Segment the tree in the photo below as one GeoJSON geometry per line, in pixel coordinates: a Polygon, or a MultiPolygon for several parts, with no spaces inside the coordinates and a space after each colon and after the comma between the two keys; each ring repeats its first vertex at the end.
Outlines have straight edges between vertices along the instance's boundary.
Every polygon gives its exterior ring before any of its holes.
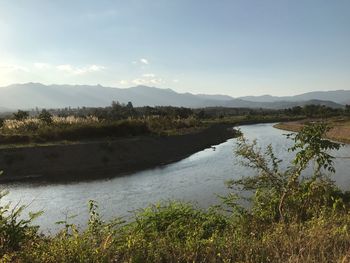
{"type": "MultiPolygon", "coordinates": [[[[278,159],[274,153],[271,144],[264,151],[258,147],[256,141],[248,142],[243,136],[238,139],[237,146],[235,152],[237,156],[242,157],[242,164],[247,167],[255,169],[258,173],[254,176],[250,177],[244,177],[238,180],[233,180],[228,183],[230,188],[253,192],[252,201],[252,208],[250,212],[246,210],[247,213],[252,213],[263,220],[278,221],[302,220],[313,216],[321,211],[330,204],[339,203],[339,191],[332,181],[327,177],[327,172],[331,173],[335,172],[333,157],[329,152],[331,150],[338,150],[341,145],[323,138],[330,129],[325,123],[310,123],[303,128],[299,133],[286,135],[293,140],[294,144],[289,150],[295,152],[295,156],[291,164],[287,169],[281,170],[280,167],[282,160],[278,159]],[[314,163],[313,172],[308,176],[303,174],[310,163],[314,163]]],[[[225,202],[229,203],[238,204],[231,201],[227,197],[225,202]]],[[[240,196],[233,195],[236,200],[240,196]]]]}
{"type": "Polygon", "coordinates": [[[131,117],[135,115],[136,113],[134,108],[132,102],[129,101],[125,107],[126,111],[126,113],[127,117],[131,117]]]}
{"type": "Polygon", "coordinates": [[[16,114],[15,112],[13,115],[14,119],[21,121],[27,119],[29,117],[29,113],[26,111],[18,110],[16,114]]]}
{"type": "Polygon", "coordinates": [[[45,109],[43,109],[39,115],[39,119],[46,124],[49,125],[52,123],[52,114],[48,111],[45,109]]]}
{"type": "Polygon", "coordinates": [[[133,110],[134,107],[133,106],[132,102],[129,101],[126,106],[129,110],[133,110]]]}
{"type": "Polygon", "coordinates": [[[350,105],[346,105],[345,108],[345,113],[346,115],[350,115],[350,105]]]}

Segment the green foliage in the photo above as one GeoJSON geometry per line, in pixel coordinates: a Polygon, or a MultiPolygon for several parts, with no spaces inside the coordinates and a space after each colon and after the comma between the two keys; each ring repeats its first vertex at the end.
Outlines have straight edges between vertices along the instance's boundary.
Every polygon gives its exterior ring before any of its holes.
{"type": "MultiPolygon", "coordinates": [[[[32,221],[37,217],[43,213],[41,212],[33,213],[29,213],[28,219],[21,218],[21,214],[26,207],[17,205],[11,209],[10,206],[10,202],[4,205],[0,205],[0,256],[2,256],[6,253],[17,251],[23,248],[31,239],[35,237],[38,227],[34,226],[31,226],[32,221]]],[[[3,190],[0,194],[0,200],[9,193],[3,190]]]]}
{"type": "Polygon", "coordinates": [[[38,117],[40,121],[41,121],[47,125],[53,124],[51,123],[53,122],[52,117],[53,117],[51,113],[45,109],[43,109],[39,115],[38,117]]]}
{"type": "Polygon", "coordinates": [[[324,171],[335,172],[333,161],[333,156],[329,154],[329,150],[337,150],[341,147],[338,143],[332,142],[324,138],[325,133],[330,129],[323,123],[311,123],[303,128],[299,133],[286,135],[288,138],[292,138],[294,142],[294,146],[289,149],[292,151],[297,151],[291,165],[285,170],[280,170],[280,164],[282,161],[275,156],[271,144],[267,147],[265,152],[257,146],[256,140],[250,143],[242,136],[238,141],[236,152],[237,155],[243,157],[242,162],[243,165],[257,170],[258,175],[250,177],[244,177],[238,180],[232,180],[229,184],[231,188],[254,192],[251,199],[252,203],[251,211],[245,211],[265,221],[274,222],[281,221],[300,221],[317,216],[324,211],[334,207],[335,202],[337,207],[341,207],[342,199],[340,192],[324,171]],[[311,162],[315,163],[312,175],[308,176],[302,174],[311,162]]]}
{"type": "Polygon", "coordinates": [[[327,170],[335,174],[335,169],[333,163],[334,157],[328,153],[331,150],[339,150],[341,144],[333,142],[323,138],[326,134],[331,128],[325,123],[320,123],[314,123],[304,126],[300,132],[295,134],[289,134],[286,136],[294,141],[294,145],[290,149],[291,151],[295,151],[299,150],[296,155],[293,163],[301,169],[305,169],[309,162],[314,159],[316,166],[315,165],[314,175],[319,175],[322,168],[327,170]]]}
{"type": "Polygon", "coordinates": [[[174,202],[153,205],[138,212],[130,223],[124,223],[120,221],[103,222],[96,211],[97,207],[95,203],[90,202],[90,214],[89,225],[85,231],[79,231],[77,227],[71,224],[54,236],[38,236],[19,250],[6,253],[3,258],[3,262],[168,262],[346,262],[350,240],[348,227],[350,223],[350,217],[347,213],[338,213],[327,215],[321,215],[299,223],[265,223],[255,217],[233,217],[211,209],[206,211],[199,209],[190,204],[174,202]]]}
{"type": "Polygon", "coordinates": [[[19,110],[18,109],[17,113],[13,113],[13,115],[14,119],[19,120],[19,121],[27,119],[29,117],[29,113],[25,111],[19,110]]]}
{"type": "Polygon", "coordinates": [[[302,107],[301,106],[297,106],[290,108],[284,110],[285,114],[289,115],[300,116],[304,116],[309,118],[313,118],[318,117],[322,118],[334,116],[340,116],[344,115],[344,112],[346,115],[347,109],[337,108],[328,107],[324,105],[318,105],[310,104],[302,107]]]}

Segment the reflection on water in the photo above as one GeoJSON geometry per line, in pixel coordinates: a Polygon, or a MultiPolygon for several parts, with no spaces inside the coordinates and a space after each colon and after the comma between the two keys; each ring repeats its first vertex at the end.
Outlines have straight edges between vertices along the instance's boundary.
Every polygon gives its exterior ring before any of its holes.
{"type": "MultiPolygon", "coordinates": [[[[223,194],[227,191],[224,182],[230,179],[252,174],[252,171],[240,166],[233,153],[235,139],[232,139],[215,147],[197,153],[181,161],[162,167],[135,173],[131,175],[106,180],[66,184],[45,185],[31,184],[15,184],[3,186],[11,192],[2,202],[10,200],[14,204],[18,203],[29,204],[28,210],[33,211],[42,210],[46,213],[35,221],[45,229],[55,229],[54,222],[65,219],[68,215],[78,215],[69,221],[83,225],[87,218],[87,202],[92,199],[97,201],[104,219],[108,219],[115,216],[127,216],[129,212],[146,206],[157,201],[173,199],[196,202],[199,206],[206,207],[218,202],[216,194],[223,194]]],[[[243,126],[240,128],[247,138],[252,139],[256,138],[261,146],[272,143],[277,156],[282,159],[290,159],[290,154],[287,150],[291,142],[283,136],[284,132],[273,128],[271,124],[259,124],[255,125],[243,126]]],[[[350,159],[341,158],[336,160],[337,167],[336,181],[344,189],[349,189],[350,181],[348,177],[350,169],[350,159]]],[[[350,147],[346,146],[334,155],[344,157],[350,157],[350,147]]]]}

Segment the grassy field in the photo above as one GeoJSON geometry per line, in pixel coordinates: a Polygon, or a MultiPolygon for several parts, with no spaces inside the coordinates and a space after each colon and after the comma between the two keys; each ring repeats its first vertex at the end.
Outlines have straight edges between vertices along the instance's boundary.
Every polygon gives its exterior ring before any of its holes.
{"type": "MultiPolygon", "coordinates": [[[[345,143],[350,143],[350,119],[348,118],[330,118],[324,121],[331,126],[331,130],[327,133],[326,137],[332,140],[345,143]]],[[[307,119],[309,120],[296,121],[279,123],[273,126],[276,128],[284,130],[296,132],[300,131],[305,124],[306,123],[314,121],[319,121],[316,119],[307,119]]]]}

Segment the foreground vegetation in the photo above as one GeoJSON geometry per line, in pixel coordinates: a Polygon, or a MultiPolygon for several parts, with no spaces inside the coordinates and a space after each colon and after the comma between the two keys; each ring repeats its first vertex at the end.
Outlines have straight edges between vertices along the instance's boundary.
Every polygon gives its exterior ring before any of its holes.
{"type": "Polygon", "coordinates": [[[349,212],[350,194],[339,190],[328,175],[334,172],[333,158],[328,151],[339,149],[340,145],[322,138],[330,130],[324,123],[315,123],[304,127],[298,134],[288,135],[296,143],[290,150],[295,152],[295,158],[286,170],[280,168],[282,161],[275,156],[271,146],[261,150],[255,141],[249,142],[242,136],[238,141],[235,153],[241,157],[242,165],[255,169],[257,175],[227,182],[232,194],[222,197],[221,205],[204,210],[187,203],[172,202],[154,205],[137,212],[131,221],[123,222],[120,218],[104,223],[99,215],[96,203],[89,201],[90,216],[87,229],[79,230],[76,226],[64,221],[62,231],[53,236],[44,236],[37,227],[32,226],[31,220],[20,220],[21,207],[11,211],[8,206],[0,206],[0,254],[3,262],[350,262],[350,216],[349,212]],[[313,173],[306,175],[301,174],[312,163],[313,173]]]}

